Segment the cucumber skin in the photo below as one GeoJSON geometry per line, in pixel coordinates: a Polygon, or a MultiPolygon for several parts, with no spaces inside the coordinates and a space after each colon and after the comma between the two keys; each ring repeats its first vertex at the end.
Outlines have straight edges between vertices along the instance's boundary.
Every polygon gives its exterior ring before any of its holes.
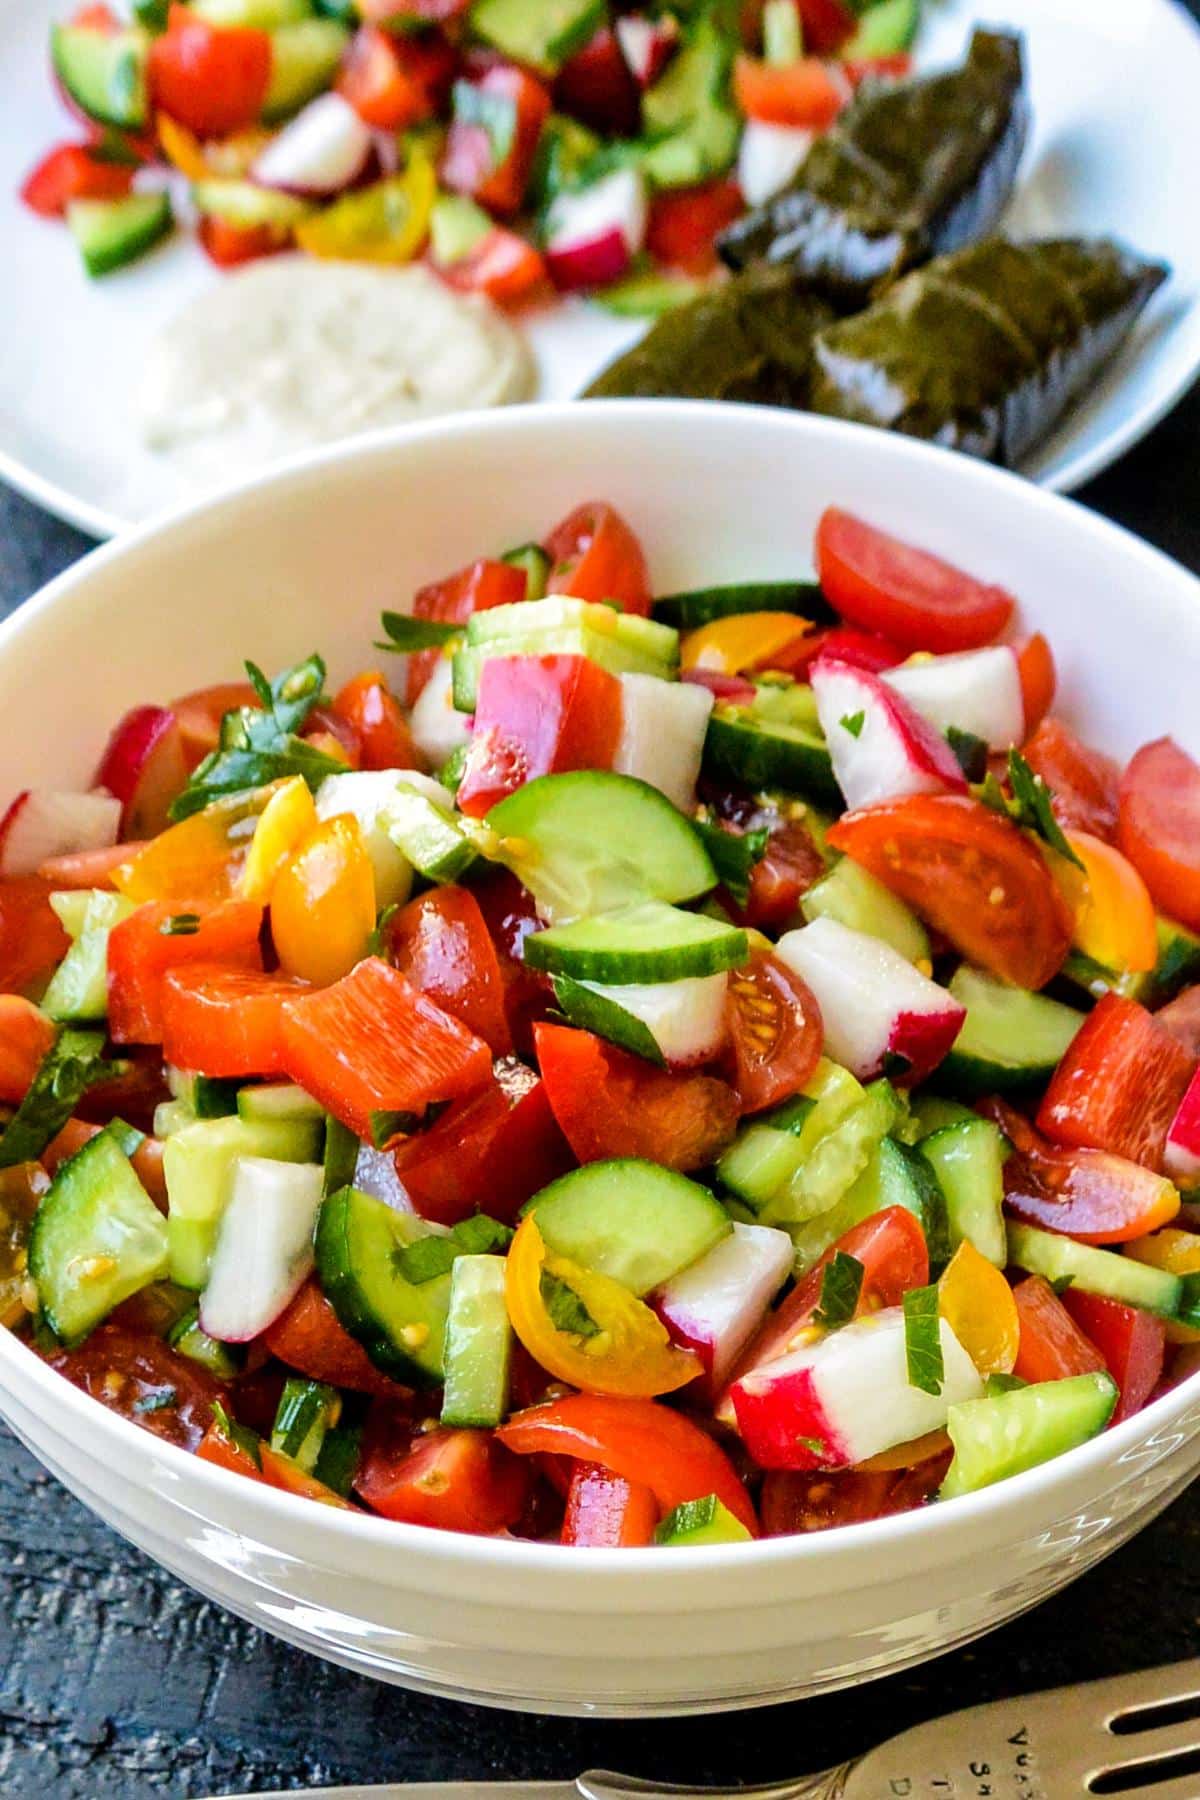
{"type": "Polygon", "coordinates": [[[67,206],[67,223],[76,241],[86,272],[95,279],[127,265],[149,250],[170,232],[174,223],[169,196],[165,192],[158,194],[133,194],[119,201],[72,201],[67,206]],[[127,228],[114,234],[95,230],[106,214],[111,226],[124,219],[127,228]]]}
{"type": "Polygon", "coordinates": [[[793,612],[816,623],[832,624],[837,618],[816,581],[769,581],[682,591],[655,599],[652,610],[655,618],[680,630],[692,630],[719,619],[743,613],[763,610],[793,612]]]}
{"type": "Polygon", "coordinates": [[[732,1228],[724,1209],[708,1189],[686,1176],[641,1159],[627,1158],[590,1163],[557,1179],[531,1199],[524,1210],[535,1218],[548,1249],[600,1274],[619,1281],[639,1298],[661,1287],[696,1262],[730,1234],[732,1228]],[[627,1212],[623,1225],[620,1198],[614,1207],[608,1194],[611,1183],[638,1195],[632,1230],[627,1212]],[[665,1245],[683,1240],[684,1253],[664,1254],[665,1245]],[[640,1232],[642,1246],[633,1241],[640,1232]]]}
{"type": "Polygon", "coordinates": [[[144,32],[136,28],[105,38],[102,43],[93,47],[87,41],[100,35],[89,28],[69,25],[54,25],[51,34],[51,58],[55,74],[71,99],[90,118],[116,129],[141,130],[147,121],[146,62],[149,42],[144,32]],[[75,68],[77,49],[86,46],[109,58],[125,52],[125,72],[129,90],[122,105],[119,95],[107,98],[103,104],[97,104],[95,97],[85,86],[81,87],[75,68]]]}
{"type": "MultiPolygon", "coordinates": [[[[441,1345],[435,1358],[424,1364],[398,1346],[365,1303],[353,1271],[348,1239],[353,1188],[344,1188],[321,1203],[313,1245],[320,1284],[343,1327],[361,1343],[371,1361],[386,1374],[415,1388],[430,1388],[441,1384],[444,1374],[441,1345]]],[[[448,1285],[450,1278],[438,1277],[448,1285]]]]}
{"type": "Polygon", "coordinates": [[[643,1021],[607,997],[597,994],[582,984],[566,976],[553,977],[555,999],[569,1023],[594,1033],[660,1067],[665,1067],[665,1059],[650,1029],[643,1021]]]}
{"type": "Polygon", "coordinates": [[[1090,1292],[1169,1318],[1177,1318],[1186,1299],[1183,1278],[1103,1248],[1079,1244],[1075,1240],[1009,1220],[1008,1227],[1008,1262],[1053,1281],[1071,1275],[1082,1291],[1090,1292]]]}
{"type": "Polygon", "coordinates": [[[955,1448],[955,1457],[940,1490],[939,1499],[946,1500],[970,1493],[1042,1464],[1096,1436],[1108,1424],[1118,1400],[1118,1388],[1108,1373],[1098,1372],[1032,1385],[950,1406],[947,1427],[955,1448]]]}
{"type": "Polygon", "coordinates": [[[747,714],[735,717],[717,707],[710,719],[703,752],[703,770],[711,777],[732,780],[756,789],[779,788],[801,795],[837,812],[843,805],[827,748],[819,740],[797,733],[788,734],[755,721],[747,714]]]}
{"type": "Polygon", "coordinates": [[[733,927],[662,948],[590,946],[568,935],[576,929],[571,925],[529,934],[524,943],[524,961],[531,967],[578,981],[593,981],[602,985],[646,984],[713,975],[742,965],[750,955],[746,931],[733,927]]]}
{"type": "Polygon", "coordinates": [[[941,1128],[922,1139],[916,1152],[929,1164],[945,1199],[951,1250],[966,1239],[995,1266],[1004,1269],[1007,1259],[1007,1244],[1003,1211],[1003,1140],[999,1128],[986,1119],[973,1117],[941,1128]],[[985,1196],[980,1192],[983,1179],[989,1180],[991,1191],[985,1196]],[[993,1166],[986,1171],[982,1166],[986,1158],[993,1166]],[[953,1153],[965,1150],[967,1155],[956,1157],[953,1153]]]}

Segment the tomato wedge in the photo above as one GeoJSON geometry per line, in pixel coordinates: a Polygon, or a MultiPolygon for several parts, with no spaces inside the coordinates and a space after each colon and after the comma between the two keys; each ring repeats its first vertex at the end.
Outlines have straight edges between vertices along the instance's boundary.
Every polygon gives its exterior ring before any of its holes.
{"type": "Polygon", "coordinates": [[[49,152],[28,175],[20,190],[21,199],[33,211],[44,217],[64,217],[69,202],[80,199],[115,199],[130,193],[135,172],[132,164],[102,161],[88,145],[63,144],[49,152]]]}
{"type": "Polygon", "coordinates": [[[263,257],[281,253],[291,246],[291,230],[271,224],[240,226],[211,214],[199,218],[197,225],[197,239],[212,263],[219,268],[234,268],[263,257]]]}
{"type": "Polygon", "coordinates": [[[458,291],[485,294],[500,305],[515,305],[528,299],[546,285],[548,278],[544,260],[540,252],[516,232],[497,225],[466,255],[450,264],[434,264],[437,273],[446,284],[458,291]]]}
{"type": "Polygon", "coordinates": [[[801,897],[825,871],[826,864],[806,822],[806,810],[801,802],[789,810],[786,803],[741,790],[702,783],[702,796],[720,821],[739,833],[766,828],[769,837],[764,855],[751,867],[746,904],[741,906],[722,890],[722,902],[739,923],[768,932],[781,932],[793,921],[801,897]]]}
{"type": "Polygon", "coordinates": [[[1116,835],[1119,810],[1120,771],[1114,760],[1083,744],[1061,720],[1049,716],[1041,722],[1021,751],[1035,774],[1042,777],[1051,793],[1054,814],[1065,830],[1081,830],[1111,843],[1116,835]]]}
{"type": "Polygon", "coordinates": [[[443,886],[420,895],[394,917],[387,928],[387,954],[415,986],[488,1044],[496,1056],[506,1056],[513,1048],[504,1003],[504,989],[498,954],[474,895],[459,886],[443,886]]]}
{"type": "Polygon", "coordinates": [[[1118,843],[1140,873],[1158,906],[1193,930],[1200,929],[1200,765],[1170,738],[1162,738],[1141,748],[1131,760],[1120,782],[1118,843]]]}
{"type": "Polygon", "coordinates": [[[39,987],[68,950],[70,941],[59,920],[49,904],[49,894],[55,890],[55,884],[39,875],[0,878],[0,992],[22,993],[39,987]]]}
{"type": "Polygon", "coordinates": [[[307,984],[286,975],[204,963],[169,970],[163,982],[161,1006],[163,1055],[165,1060],[179,1068],[212,1077],[277,1076],[283,1073],[281,1027],[283,1002],[307,990],[307,984]]]}
{"type": "Polygon", "coordinates": [[[182,125],[201,136],[224,136],[252,123],[259,117],[270,79],[272,52],[271,35],[262,29],[214,27],[185,5],[173,4],[168,13],[168,30],[151,40],[148,69],[149,90],[156,105],[182,125]]]}
{"type": "Polygon", "coordinates": [[[760,1502],[764,1536],[794,1535],[861,1523],[914,1510],[932,1500],[943,1479],[951,1457],[948,1451],[908,1468],[893,1471],[851,1470],[837,1472],[772,1470],[765,1475],[760,1502]]]}
{"type": "Polygon", "coordinates": [[[624,1478],[598,1464],[576,1461],[571,1479],[561,1533],[561,1542],[581,1547],[616,1548],[642,1547],[652,1543],[659,1515],[653,1490],[642,1483],[624,1478]]]}
{"type": "Polygon", "coordinates": [[[911,651],[947,652],[978,647],[991,642],[1007,625],[1016,602],[1005,589],[979,581],[938,556],[908,544],[838,508],[830,508],[821,516],[816,535],[816,560],[820,584],[831,605],[851,624],[881,635],[911,651]]]}
{"type": "Polygon", "coordinates": [[[1061,967],[1071,942],[1071,916],[1037,847],[1013,824],[973,798],[962,795],[920,795],[846,814],[828,833],[828,843],[852,857],[930,922],[969,960],[1015,986],[1041,989],[1061,967]]]}
{"type": "Polygon", "coordinates": [[[505,1009],[514,1047],[523,1057],[532,1054],[532,1027],[554,1004],[553,986],[549,978],[529,968],[523,961],[522,947],[526,935],[541,927],[532,898],[515,876],[505,869],[492,868],[472,887],[498,955],[504,990],[505,1009]]]}
{"type": "Polygon", "coordinates": [[[406,719],[382,672],[368,669],[355,676],[339,690],[332,704],[332,712],[354,729],[360,749],[360,767],[369,770],[402,769],[425,770],[427,761],[416,746],[406,719]]]}
{"type": "Polygon", "coordinates": [[[1193,1058],[1143,1006],[1110,992],[1099,1001],[1064,1054],[1049,1084],[1037,1114],[1038,1129],[1061,1144],[1104,1150],[1161,1172],[1167,1134],[1196,1065],[1193,1058]]]}
{"type": "Polygon", "coordinates": [[[570,1147],[580,1162],[636,1156],[684,1171],[710,1164],[733,1136],[740,1110],[736,1095],[725,1082],[706,1074],[666,1072],[586,1031],[539,1022],[534,1028],[535,1051],[550,1104],[570,1147]]]}
{"type": "MultiPolygon", "coordinates": [[[[480,559],[461,570],[419,589],[414,597],[412,610],[414,617],[444,623],[465,624],[472,614],[500,605],[516,603],[526,598],[527,577],[524,570],[500,561],[480,559]]],[[[408,656],[406,699],[409,708],[414,705],[438,661],[440,653],[436,648],[412,653],[408,656]]]]}
{"type": "Polygon", "coordinates": [[[717,261],[714,240],[718,232],[744,211],[744,201],[735,180],[720,178],[691,187],[662,190],[652,200],[647,228],[646,249],[658,261],[693,274],[704,274],[714,267],[717,261]]]}
{"type": "Polygon", "coordinates": [[[498,1079],[474,1095],[453,1104],[431,1127],[408,1138],[394,1152],[395,1171],[412,1205],[422,1217],[443,1225],[454,1225],[479,1210],[510,1224],[525,1201],[573,1166],[575,1161],[550,1107],[544,1085],[527,1066],[510,1058],[497,1066],[498,1079]]]}
{"type": "Polygon", "coordinates": [[[398,1454],[369,1439],[355,1484],[356,1492],[371,1510],[393,1520],[459,1532],[491,1535],[516,1523],[524,1509],[529,1483],[528,1471],[490,1431],[438,1429],[416,1440],[408,1449],[398,1454]]]}
{"type": "Polygon", "coordinates": [[[651,608],[651,592],[645,558],[638,538],[617,510],[603,502],[590,502],[575,509],[551,531],[543,543],[552,565],[547,584],[548,592],[568,594],[587,601],[608,601],[628,612],[648,616],[651,608]]]}
{"type": "Polygon", "coordinates": [[[662,1514],[687,1501],[714,1494],[754,1536],[759,1534],[753,1506],[727,1456],[702,1428],[674,1410],[653,1400],[578,1394],[516,1414],[496,1432],[502,1443],[519,1454],[550,1453],[599,1464],[624,1478],[650,1486],[662,1514]]]}
{"type": "Polygon", "coordinates": [[[1016,651],[1024,714],[1024,731],[1026,738],[1032,736],[1041,724],[1053,701],[1057,684],[1057,671],[1052,651],[1046,638],[1039,632],[1030,636],[1016,651]]]}
{"type": "Polygon", "coordinates": [[[731,1043],[731,1083],[744,1112],[757,1112],[799,1092],[814,1071],[821,1054],[823,1031],[819,1005],[804,981],[773,955],[759,950],[744,967],[730,972],[727,985],[726,1017],[731,1043]]]}
{"type": "Polygon", "coordinates": [[[222,1386],[194,1362],[168,1347],[162,1340],[107,1323],[94,1330],[84,1343],[72,1349],[53,1348],[44,1358],[48,1365],[97,1401],[159,1437],[193,1452],[198,1449],[211,1423],[213,1402],[223,1396],[222,1386]]]}
{"type": "Polygon", "coordinates": [[[145,904],[110,931],[107,956],[108,1013],[110,1037],[118,1044],[160,1044],[163,1036],[163,991],[168,971],[188,964],[215,963],[241,970],[261,970],[262,957],[259,939],[263,908],[249,901],[230,901],[211,908],[183,910],[163,901],[145,904]]]}
{"type": "Polygon", "coordinates": [[[1019,1282],[1012,1292],[1020,1320],[1019,1350],[1013,1372],[1021,1379],[1033,1383],[1058,1380],[1105,1369],[1105,1361],[1099,1350],[1080,1329],[1048,1282],[1041,1275],[1032,1275],[1019,1282]]]}
{"type": "Polygon", "coordinates": [[[375,1367],[360,1344],[345,1331],[314,1278],[309,1280],[264,1334],[262,1342],[275,1358],[311,1379],[356,1392],[371,1394],[387,1399],[405,1396],[405,1390],[375,1367]]]}
{"type": "Polygon", "coordinates": [[[0,994],[0,1103],[17,1104],[23,1098],[34,1077],[43,1058],[55,1042],[57,1033],[54,1024],[27,999],[13,994],[0,994]]]}
{"type": "Polygon", "coordinates": [[[1011,1215],[1023,1221],[1091,1244],[1113,1244],[1134,1240],[1169,1222],[1179,1210],[1179,1196],[1170,1181],[1127,1159],[1098,1149],[1055,1150],[1048,1147],[1042,1152],[1011,1154],[1004,1166],[1005,1206],[1011,1215]]]}
{"type": "Polygon", "coordinates": [[[1162,1377],[1167,1329],[1165,1320],[1140,1308],[1128,1306],[1109,1298],[1071,1287],[1062,1297],[1063,1305],[1079,1329],[1099,1351],[1121,1394],[1110,1424],[1116,1424],[1138,1412],[1149,1400],[1162,1377]]]}

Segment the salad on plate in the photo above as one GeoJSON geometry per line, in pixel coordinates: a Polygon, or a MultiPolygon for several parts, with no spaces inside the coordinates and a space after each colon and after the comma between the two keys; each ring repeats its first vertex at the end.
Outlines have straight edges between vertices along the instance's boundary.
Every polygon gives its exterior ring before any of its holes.
{"type": "Polygon", "coordinates": [[[26,790],[0,821],[0,1318],[64,1378],[146,1430],[249,1480],[398,1522],[592,1547],[692,1546],[806,1532],[954,1501],[1068,1452],[1146,1405],[1194,1366],[1200,1305],[1200,766],[1170,738],[1147,742],[1123,768],[1055,714],[1055,661],[1041,634],[1020,636],[1013,595],[834,506],[821,517],[810,576],[655,594],[637,535],[610,505],[580,506],[541,542],[487,552],[381,617],[386,664],[331,685],[321,657],[133,709],[116,723],[88,792],[26,790]]]}

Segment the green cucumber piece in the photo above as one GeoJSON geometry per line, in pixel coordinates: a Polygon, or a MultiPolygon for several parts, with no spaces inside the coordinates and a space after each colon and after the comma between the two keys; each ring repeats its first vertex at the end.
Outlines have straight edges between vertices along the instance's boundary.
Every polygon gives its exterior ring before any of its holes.
{"type": "Polygon", "coordinates": [[[945,1200],[934,1183],[925,1179],[929,1172],[914,1152],[890,1138],[883,1137],[869,1154],[864,1169],[827,1210],[794,1224],[783,1221],[794,1241],[797,1275],[803,1275],[848,1231],[887,1206],[902,1206],[914,1214],[925,1233],[932,1264],[939,1265],[948,1260],[949,1239],[945,1200]]]}
{"type": "Polygon", "coordinates": [[[475,0],[467,19],[472,33],[508,58],[550,77],[594,36],[605,18],[604,0],[475,0]]]}
{"type": "Polygon", "coordinates": [[[205,1286],[221,1219],[231,1193],[237,1160],[244,1155],[279,1161],[307,1164],[320,1159],[321,1127],[315,1120],[260,1120],[252,1123],[234,1115],[191,1123],[174,1132],[164,1145],[163,1165],[168,1194],[168,1232],[171,1278],[182,1286],[198,1290],[205,1286]]]}
{"type": "Polygon", "coordinates": [[[488,658],[504,656],[567,654],[583,655],[614,674],[638,672],[670,678],[678,668],[678,634],[670,628],[601,603],[583,601],[568,595],[548,595],[537,601],[526,600],[477,612],[468,623],[466,643],[453,657],[453,697],[456,708],[469,713],[475,711],[480,668],[488,658]]]}
{"type": "Polygon", "coordinates": [[[219,1380],[226,1381],[234,1379],[241,1371],[242,1363],[235,1349],[210,1337],[200,1326],[198,1307],[194,1305],[176,1321],[167,1336],[167,1343],[181,1354],[196,1362],[219,1380]]]}
{"type": "Polygon", "coordinates": [[[685,1502],[673,1509],[656,1529],[654,1542],[658,1545],[668,1547],[689,1547],[750,1541],[751,1534],[745,1525],[733,1515],[714,1494],[703,1498],[685,1502]]]}
{"type": "Polygon", "coordinates": [[[112,1133],[103,1131],[60,1167],[35,1216],[29,1243],[29,1268],[47,1324],[59,1340],[69,1345],[78,1343],[122,1301],[167,1274],[167,1223],[149,1198],[112,1133]]]}
{"type": "Polygon", "coordinates": [[[653,602],[653,616],[683,632],[732,615],[763,611],[794,613],[815,623],[832,623],[836,617],[814,579],[746,583],[679,591],[660,597],[653,602]]]}
{"type": "Polygon", "coordinates": [[[301,1377],[289,1377],[284,1384],[270,1438],[272,1448],[288,1456],[307,1473],[314,1473],[328,1430],[337,1423],[341,1408],[341,1399],[336,1389],[321,1382],[301,1377]]]}
{"type": "Polygon", "coordinates": [[[728,81],[736,39],[722,28],[713,14],[705,11],[695,20],[683,45],[658,80],[642,96],[642,116],[645,139],[640,161],[648,177],[658,186],[689,185],[725,170],[736,155],[741,126],[729,103],[728,81]]]}
{"type": "Polygon", "coordinates": [[[394,794],[381,811],[378,821],[387,835],[420,875],[431,881],[446,883],[457,882],[478,859],[478,850],[457,817],[408,784],[399,783],[394,794]]]}
{"type": "Polygon", "coordinates": [[[175,1101],[195,1119],[212,1119],[230,1116],[238,1111],[239,1080],[206,1077],[175,1068],[167,1068],[167,1081],[175,1101]]]}
{"type": "Polygon", "coordinates": [[[568,1022],[601,1037],[644,1058],[659,1067],[665,1066],[665,1059],[657,1041],[646,1023],[608,996],[568,977],[553,977],[555,999],[568,1022]]]}
{"type": "Polygon", "coordinates": [[[289,229],[311,214],[314,209],[312,203],[278,191],[264,188],[248,181],[213,178],[195,183],[190,191],[198,213],[217,218],[240,228],[267,226],[289,229]]]}
{"type": "Polygon", "coordinates": [[[93,277],[99,277],[126,265],[144,254],[172,229],[173,219],[169,197],[166,192],[133,193],[119,200],[76,200],[69,202],[66,213],[67,225],[78,247],[87,273],[93,277]]]}
{"type": "Polygon", "coordinates": [[[936,1086],[969,1098],[991,1093],[1022,1093],[1046,1084],[1085,1019],[1083,1014],[1043,995],[1011,987],[964,963],[950,980],[949,993],[967,1009],[967,1017],[955,1044],[937,1071],[936,1086]]]}
{"type": "Polygon", "coordinates": [[[748,937],[743,929],[654,900],[527,935],[523,945],[523,958],[530,967],[582,981],[616,985],[666,982],[685,978],[711,975],[742,965],[749,956],[748,937]]]}
{"type": "Polygon", "coordinates": [[[282,1082],[239,1087],[236,1098],[236,1111],[242,1120],[251,1124],[262,1122],[304,1122],[319,1125],[324,1123],[325,1113],[319,1102],[296,1084],[282,1082]]]}
{"type": "Polygon", "coordinates": [[[141,130],[148,117],[146,72],[149,38],[138,26],[110,33],[86,26],[56,25],[51,31],[51,55],[55,73],[70,97],[85,114],[100,123],[124,130],[141,130]]]}
{"type": "Polygon", "coordinates": [[[187,1126],[196,1122],[196,1115],[187,1101],[175,1099],[157,1104],[153,1117],[153,1136],[164,1139],[178,1132],[187,1126]]]}
{"type": "Polygon", "coordinates": [[[339,1424],[326,1433],[313,1474],[316,1479],[344,1499],[350,1496],[361,1460],[362,1426],[357,1424],[339,1424]]]}
{"type": "Polygon", "coordinates": [[[839,54],[845,60],[868,60],[900,54],[910,47],[916,35],[920,17],[920,0],[877,0],[860,13],[856,31],[840,49],[839,54]]]}
{"type": "Polygon", "coordinates": [[[344,1188],[353,1185],[360,1153],[364,1147],[352,1131],[331,1115],[326,1123],[323,1169],[323,1197],[327,1198],[344,1188]]]}
{"type": "MultiPolygon", "coordinates": [[[[551,566],[550,557],[540,545],[531,542],[505,552],[500,559],[505,563],[524,570],[526,574],[525,604],[544,599],[551,566]]],[[[490,230],[492,221],[484,214],[490,230]]]]}
{"type": "Polygon", "coordinates": [[[379,1199],[348,1186],[322,1201],[314,1236],[318,1278],[343,1327],[358,1339],[375,1365],[411,1386],[437,1386],[444,1380],[444,1344],[451,1283],[452,1269],[422,1283],[411,1283],[401,1271],[397,1254],[430,1232],[416,1216],[399,1213],[379,1199]]]}
{"type": "Polygon", "coordinates": [[[190,10],[213,26],[228,28],[251,28],[273,32],[279,28],[312,18],[313,9],[308,0],[190,0],[190,10]]]}
{"type": "Polygon", "coordinates": [[[554,920],[570,920],[634,905],[642,901],[681,902],[700,896],[716,886],[717,874],[697,830],[659,790],[632,777],[597,770],[544,776],[529,782],[492,808],[485,821],[496,841],[491,853],[513,871],[533,895],[543,915],[554,920]]]}
{"type": "Polygon", "coordinates": [[[709,1190],[679,1173],[638,1158],[589,1163],[548,1185],[524,1209],[535,1218],[543,1239],[552,1250],[587,1269],[619,1281],[639,1297],[655,1290],[709,1251],[733,1230],[725,1210],[709,1190]]]}
{"type": "Polygon", "coordinates": [[[888,943],[911,963],[930,962],[930,946],[927,932],[914,913],[865,869],[848,857],[842,857],[833,868],[804,894],[800,904],[806,921],[827,916],[848,927],[888,943]]]}
{"type": "Polygon", "coordinates": [[[667,273],[657,268],[638,268],[620,280],[587,296],[591,303],[608,313],[620,318],[658,318],[695,298],[707,288],[707,282],[684,275],[667,273]]]}
{"type": "Polygon", "coordinates": [[[841,808],[841,796],[834,777],[829,752],[820,733],[780,721],[756,718],[750,708],[719,702],[711,715],[704,745],[703,766],[706,773],[717,780],[730,780],[755,789],[776,788],[801,795],[835,811],[841,808]]]}
{"type": "Polygon", "coordinates": [[[83,896],[86,902],[73,943],[52,977],[41,999],[42,1010],[57,1021],[100,1021],[107,1016],[107,953],[109,930],[135,910],[134,903],[118,893],[97,890],[83,896]]]}
{"type": "Polygon", "coordinates": [[[505,1259],[494,1255],[461,1255],[453,1264],[445,1337],[445,1378],[441,1422],[447,1426],[494,1427],[501,1423],[508,1409],[512,1333],[505,1300],[505,1259]]]}
{"type": "Polygon", "coordinates": [[[905,1141],[916,1144],[943,1128],[979,1117],[970,1108],[955,1100],[935,1094],[922,1093],[913,1099],[912,1108],[905,1133],[905,1141]]]}
{"type": "Polygon", "coordinates": [[[792,0],[766,0],[762,20],[763,60],[771,66],[785,66],[799,61],[804,56],[803,35],[798,9],[792,0]]]}
{"type": "Polygon", "coordinates": [[[938,1495],[944,1501],[975,1491],[1041,1464],[1097,1436],[1109,1422],[1119,1397],[1116,1384],[1106,1372],[1094,1372],[1059,1380],[1034,1384],[949,1406],[946,1427],[956,1453],[938,1495]]]}
{"type": "Polygon", "coordinates": [[[1167,1317],[1177,1316],[1185,1289],[1181,1277],[1110,1251],[1030,1226],[1008,1221],[1008,1262],[1055,1283],[1070,1279],[1080,1289],[1167,1317]]]}
{"type": "Polygon", "coordinates": [[[49,903],[71,941],[77,940],[84,930],[89,909],[97,896],[105,894],[107,890],[82,889],[52,892],[49,897],[49,903]]]}
{"type": "Polygon", "coordinates": [[[466,195],[440,195],[433,207],[430,218],[430,251],[435,262],[445,268],[465,259],[493,231],[493,221],[486,212],[466,195]]]}
{"type": "Polygon", "coordinates": [[[934,1173],[946,1202],[951,1250],[965,1240],[999,1269],[1007,1266],[1007,1243],[1003,1208],[1003,1167],[1006,1151],[1004,1136],[993,1122],[972,1115],[931,1132],[920,1141],[919,1151],[934,1173]]]}
{"type": "Polygon", "coordinates": [[[271,73],[261,112],[263,123],[276,124],[294,113],[329,87],[350,38],[347,26],[331,18],[306,18],[274,30],[271,35],[271,73]]]}

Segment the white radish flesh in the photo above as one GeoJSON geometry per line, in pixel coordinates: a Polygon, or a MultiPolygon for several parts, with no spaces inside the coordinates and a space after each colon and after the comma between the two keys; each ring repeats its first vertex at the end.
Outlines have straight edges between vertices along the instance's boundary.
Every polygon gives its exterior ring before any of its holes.
{"type": "Polygon", "coordinates": [[[967,785],[948,743],[897,692],[871,672],[823,657],[812,667],[811,683],[835,776],[850,809],[918,794],[966,791],[967,785]]]}
{"type": "Polygon", "coordinates": [[[712,692],[693,683],[668,682],[652,674],[621,674],[622,725],[612,765],[614,772],[634,776],[661,790],[680,810],[692,810],[705,736],[714,701],[712,692]]]}
{"type": "Polygon", "coordinates": [[[792,1271],[795,1250],[786,1231],[734,1222],[732,1233],[652,1295],[649,1301],[667,1327],[674,1342],[697,1353],[704,1367],[709,1391],[718,1392],[765,1317],[770,1304],[792,1271]]]}
{"type": "Polygon", "coordinates": [[[747,206],[752,207],[763,204],[788,185],[807,156],[815,135],[810,129],[768,123],[751,119],[744,124],[737,164],[737,181],[747,206]]]}
{"type": "Polygon", "coordinates": [[[326,777],[316,794],[316,811],[321,820],[348,813],[357,820],[374,869],[377,910],[405,902],[412,888],[412,866],[380,824],[380,815],[394,797],[399,783],[409,784],[447,810],[453,810],[453,797],[439,784],[418,771],[398,770],[354,771],[326,777]]]}
{"type": "Polygon", "coordinates": [[[618,44],[625,62],[638,86],[644,90],[654,83],[673,53],[680,36],[678,23],[672,15],[666,14],[654,19],[641,14],[626,14],[617,19],[615,29],[618,44]]]}
{"type": "Polygon", "coordinates": [[[251,179],[259,185],[303,196],[324,196],[339,193],[363,175],[373,151],[372,133],[352,107],[339,93],[327,92],[308,104],[266,147],[252,165],[251,179]]]}
{"type": "Polygon", "coordinates": [[[27,789],[18,795],[0,820],[0,877],[33,875],[45,861],[64,855],[107,848],[117,843],[122,809],[120,800],[108,795],[27,789]]]}
{"type": "Polygon", "coordinates": [[[667,1062],[677,1066],[704,1062],[719,1054],[726,1037],[725,1008],[727,977],[724,972],[713,976],[687,978],[654,984],[605,985],[587,981],[580,985],[623,1008],[646,1025],[667,1062]]]}
{"type": "Polygon", "coordinates": [[[452,691],[453,681],[451,657],[442,656],[435,665],[411,712],[410,723],[413,738],[418,748],[433,765],[439,766],[447,760],[454,751],[469,740],[471,733],[470,716],[454,708],[452,691]]]}
{"type": "Polygon", "coordinates": [[[207,1335],[224,1342],[246,1342],[262,1333],[285,1310],[313,1267],[312,1234],[322,1195],[323,1171],[319,1165],[287,1163],[256,1157],[241,1157],[236,1164],[229,1201],[222,1215],[207,1284],[200,1300],[200,1322],[207,1335]]]}
{"type": "Polygon", "coordinates": [[[562,289],[605,285],[622,277],[644,244],[648,219],[648,204],[645,183],[640,171],[632,167],[616,169],[584,188],[558,195],[547,213],[544,248],[547,266],[554,282],[562,289]]]}
{"type": "Polygon", "coordinates": [[[882,673],[880,679],[895,690],[938,732],[944,733],[952,727],[982,738],[992,749],[1003,750],[1020,743],[1025,735],[1024,704],[1016,654],[1010,646],[1001,645],[912,661],[882,673]]]}

